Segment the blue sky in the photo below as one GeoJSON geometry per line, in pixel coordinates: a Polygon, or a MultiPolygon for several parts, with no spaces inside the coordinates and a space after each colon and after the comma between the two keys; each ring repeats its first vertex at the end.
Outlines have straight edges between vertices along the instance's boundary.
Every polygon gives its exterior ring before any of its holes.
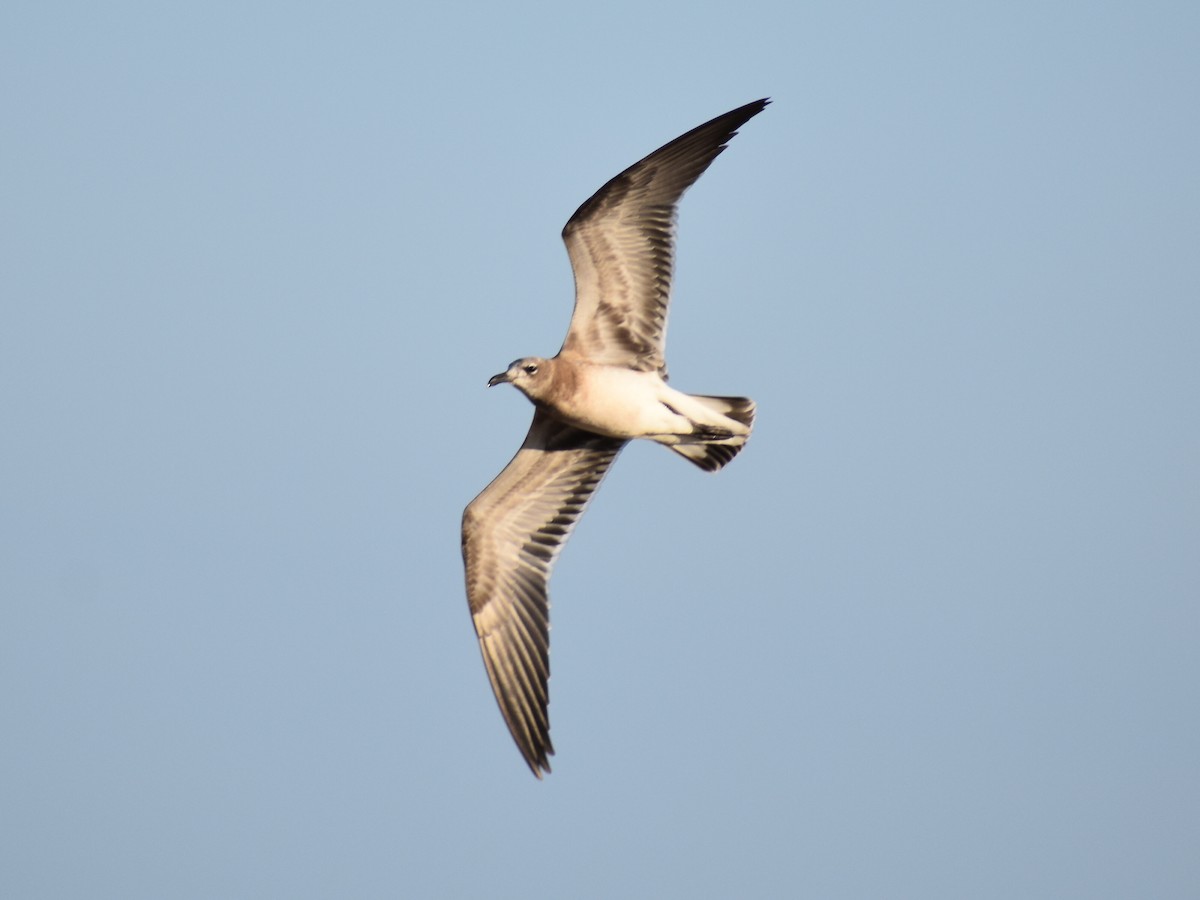
{"type": "Polygon", "coordinates": [[[616,4],[593,8],[527,3],[406,10],[396,4],[7,4],[0,13],[0,422],[0,895],[25,898],[394,897],[1195,897],[1200,890],[1200,605],[1200,365],[1199,14],[1193,4],[616,4]],[[458,542],[460,510],[508,461],[529,425],[528,402],[484,383],[515,357],[556,351],[571,311],[571,276],[558,231],[576,206],[616,172],[685,130],[758,96],[774,97],[684,199],[668,353],[674,386],[695,392],[749,394],[760,403],[754,441],[727,470],[711,478],[653,445],[625,451],[562,557],[552,586],[554,775],[536,783],[512,745],[490,694],[465,606],[458,542]]]}

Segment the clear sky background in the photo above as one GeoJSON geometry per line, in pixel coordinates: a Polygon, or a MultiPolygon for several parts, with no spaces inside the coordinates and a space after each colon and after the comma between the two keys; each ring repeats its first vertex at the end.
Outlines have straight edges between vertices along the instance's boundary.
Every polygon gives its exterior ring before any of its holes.
{"type": "Polygon", "coordinates": [[[746,3],[260,4],[4,3],[0,20],[0,892],[7,898],[731,898],[1195,898],[1200,892],[1200,9],[1195,3],[746,3]],[[669,351],[673,385],[699,393],[747,393],[760,403],[754,441],[724,473],[708,477],[658,446],[625,451],[561,559],[553,584],[553,776],[537,783],[511,743],[488,687],[462,593],[460,510],[509,460],[529,425],[528,401],[484,383],[516,356],[556,352],[571,312],[572,280],[558,231],[576,206],[626,165],[710,117],[767,94],[776,102],[748,125],[684,200],[669,351]]]}

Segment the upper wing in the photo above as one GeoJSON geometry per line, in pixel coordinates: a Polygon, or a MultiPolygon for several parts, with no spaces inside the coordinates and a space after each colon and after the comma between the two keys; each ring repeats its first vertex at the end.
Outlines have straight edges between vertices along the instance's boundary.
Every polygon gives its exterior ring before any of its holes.
{"type": "Polygon", "coordinates": [[[572,320],[561,352],[601,363],[626,366],[642,371],[660,370],[665,376],[665,331],[673,268],[677,205],[682,195],[720,154],[739,127],[763,109],[769,101],[764,98],[724,114],[675,139],[609,181],[574,213],[562,232],[575,277],[576,297],[572,320]]]}
{"type": "Polygon", "coordinates": [[[625,442],[566,426],[538,409],[525,442],[506,468],[467,506],[463,516],[462,539],[468,601],[492,687],[509,730],[535,776],[550,771],[548,756],[553,754],[548,721],[549,636],[547,583],[554,561],[592,495],[625,442]]]}

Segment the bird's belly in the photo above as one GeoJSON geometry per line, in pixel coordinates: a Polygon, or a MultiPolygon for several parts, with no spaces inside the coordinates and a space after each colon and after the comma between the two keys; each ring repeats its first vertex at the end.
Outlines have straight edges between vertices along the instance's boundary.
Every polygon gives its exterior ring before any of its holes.
{"type": "Polygon", "coordinates": [[[577,427],[610,437],[630,439],[652,435],[687,431],[690,427],[688,421],[663,404],[660,394],[665,386],[655,373],[643,373],[608,367],[596,367],[582,379],[578,389],[569,401],[553,408],[559,417],[577,427]]]}

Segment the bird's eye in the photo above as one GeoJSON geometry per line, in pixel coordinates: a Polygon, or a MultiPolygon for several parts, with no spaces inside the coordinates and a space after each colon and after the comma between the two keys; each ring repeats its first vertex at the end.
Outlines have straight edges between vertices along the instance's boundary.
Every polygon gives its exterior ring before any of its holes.
{"type": "Polygon", "coordinates": [[[538,370],[537,365],[533,364],[528,364],[523,367],[525,372],[529,375],[534,375],[538,370]]]}

